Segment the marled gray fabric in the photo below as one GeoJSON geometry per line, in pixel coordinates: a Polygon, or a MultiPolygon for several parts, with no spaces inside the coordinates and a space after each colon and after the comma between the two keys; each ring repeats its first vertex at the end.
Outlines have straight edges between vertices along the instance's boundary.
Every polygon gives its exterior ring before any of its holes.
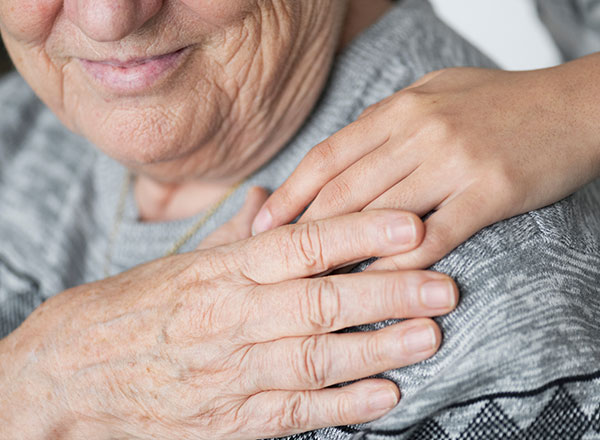
{"type": "MultiPolygon", "coordinates": [[[[404,397],[398,407],[385,417],[365,426],[326,429],[294,437],[310,439],[383,439],[600,438],[600,193],[600,184],[593,184],[558,204],[486,228],[434,267],[455,277],[461,289],[461,303],[455,312],[439,320],[446,339],[439,353],[424,363],[384,374],[399,384],[404,397]]],[[[0,82],[0,337],[9,333],[43,300],[71,286],[102,278],[108,239],[112,229],[125,170],[78,137],[68,133],[15,74],[0,82]]],[[[430,70],[456,65],[490,65],[489,61],[436,19],[427,1],[405,0],[358,38],[337,60],[326,90],[307,122],[290,144],[230,199],[187,246],[187,251],[239,209],[248,185],[261,185],[272,189],[281,184],[311,147],[356,118],[362,110],[415,80],[430,70]]],[[[138,224],[131,196],[114,249],[112,274],[163,255],[195,219],[161,224],[138,224]]],[[[364,327],[367,331],[385,324],[364,327]]]]}
{"type": "Polygon", "coordinates": [[[569,60],[600,51],[600,0],[535,0],[540,17],[552,35],[565,60],[569,60]]]}

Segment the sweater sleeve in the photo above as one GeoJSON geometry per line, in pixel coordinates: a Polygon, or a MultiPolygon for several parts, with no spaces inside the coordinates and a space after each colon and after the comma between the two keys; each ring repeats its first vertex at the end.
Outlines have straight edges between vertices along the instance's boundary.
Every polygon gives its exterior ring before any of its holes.
{"type": "MultiPolygon", "coordinates": [[[[19,166],[23,144],[30,135],[42,105],[16,73],[11,73],[0,80],[0,137],[0,182],[5,190],[0,190],[0,224],[8,223],[12,206],[16,204],[13,192],[18,190],[18,183],[12,183],[12,175],[19,166]]],[[[20,325],[31,312],[43,302],[40,290],[40,284],[37,279],[26,271],[24,266],[15,263],[15,256],[20,253],[13,240],[14,236],[3,231],[0,236],[0,338],[5,337],[20,325]]]]}
{"type": "MultiPolygon", "coordinates": [[[[390,372],[385,375],[399,384],[405,398],[392,413],[367,427],[367,431],[406,433],[401,438],[448,438],[428,436],[433,428],[450,436],[460,433],[460,438],[575,438],[600,432],[593,419],[600,415],[600,256],[600,180],[571,197],[552,206],[499,223],[481,232],[435,266],[435,270],[447,273],[456,279],[461,291],[461,303],[455,312],[439,320],[445,339],[442,349],[434,358],[420,365],[390,372]]],[[[379,438],[374,434],[366,438],[379,438]]]]}
{"type": "Polygon", "coordinates": [[[5,337],[18,327],[44,300],[74,284],[67,282],[77,266],[72,263],[81,260],[81,253],[75,253],[60,241],[62,230],[69,229],[75,238],[81,240],[78,228],[82,221],[82,212],[86,206],[75,212],[69,208],[76,190],[83,187],[80,175],[86,175],[93,157],[92,152],[85,149],[76,136],[67,132],[17,73],[11,73],[0,80],[0,338],[5,337]],[[70,260],[57,258],[60,252],[73,253],[70,260]]]}
{"type": "MultiPolygon", "coordinates": [[[[381,376],[397,383],[403,395],[399,405],[380,420],[358,427],[331,428],[311,434],[320,439],[470,439],[537,438],[552,439],[594,437],[600,433],[600,267],[600,180],[555,205],[501,222],[483,230],[437,264],[432,269],[451,275],[458,283],[461,293],[461,302],[454,312],[437,320],[442,329],[444,341],[440,351],[432,358],[419,364],[387,372],[381,376]]],[[[374,330],[395,322],[390,321],[353,329],[363,331],[374,330]]]]}

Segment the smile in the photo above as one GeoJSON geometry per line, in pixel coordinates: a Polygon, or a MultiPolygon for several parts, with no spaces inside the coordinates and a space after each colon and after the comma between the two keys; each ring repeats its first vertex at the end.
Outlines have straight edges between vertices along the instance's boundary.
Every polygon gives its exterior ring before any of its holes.
{"type": "Polygon", "coordinates": [[[127,61],[111,60],[97,60],[79,59],[84,71],[98,83],[111,92],[117,94],[124,95],[139,94],[153,87],[156,83],[165,78],[179,67],[183,59],[183,55],[188,52],[187,47],[173,52],[155,57],[131,59],[127,61]]]}

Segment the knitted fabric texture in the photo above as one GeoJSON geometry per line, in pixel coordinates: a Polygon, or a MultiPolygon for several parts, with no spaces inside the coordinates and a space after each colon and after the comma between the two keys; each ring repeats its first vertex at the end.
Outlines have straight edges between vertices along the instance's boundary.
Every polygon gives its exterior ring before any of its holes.
{"type": "MultiPolygon", "coordinates": [[[[397,383],[403,393],[401,402],[389,415],[363,426],[329,428],[293,437],[299,439],[424,439],[525,438],[553,439],[600,438],[600,184],[595,183],[552,206],[487,227],[433,267],[452,276],[460,286],[461,300],[456,311],[438,320],[445,338],[439,353],[423,363],[382,374],[397,383]]],[[[9,334],[44,300],[68,288],[102,278],[107,248],[114,222],[125,169],[96,150],[83,139],[68,132],[15,73],[0,82],[0,318],[0,337],[9,334]]],[[[285,180],[310,148],[357,118],[365,108],[418,79],[427,72],[449,66],[492,66],[491,62],[437,19],[427,1],[407,0],[394,6],[382,19],[363,33],[337,58],[326,89],[304,126],[276,157],[248,180],[218,211],[182,251],[192,250],[204,237],[229,219],[242,206],[247,188],[257,184],[273,190],[285,180]]],[[[161,257],[197,218],[169,223],[139,224],[133,198],[129,194],[122,223],[114,242],[111,273],[118,273],[146,261],[161,257]]],[[[387,321],[353,330],[372,330],[391,324],[387,321]]]]}

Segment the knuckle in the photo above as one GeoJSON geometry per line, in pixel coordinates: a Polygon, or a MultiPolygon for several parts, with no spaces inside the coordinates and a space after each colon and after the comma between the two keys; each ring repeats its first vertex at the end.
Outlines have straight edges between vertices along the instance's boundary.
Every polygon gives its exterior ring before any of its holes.
{"type": "Polygon", "coordinates": [[[401,108],[406,109],[417,109],[422,105],[423,101],[422,97],[424,93],[417,88],[411,88],[398,92],[398,97],[397,102],[401,108]]]}
{"type": "Polygon", "coordinates": [[[238,259],[240,252],[231,251],[235,248],[227,247],[220,247],[196,252],[194,261],[180,272],[180,281],[185,282],[187,286],[196,285],[207,280],[213,279],[223,274],[230,273],[234,273],[240,266],[245,264],[245,259],[238,259]]]}
{"type": "Polygon", "coordinates": [[[324,255],[323,240],[323,233],[321,225],[315,222],[311,222],[299,225],[292,229],[291,235],[291,241],[295,255],[300,260],[300,264],[307,268],[320,272],[327,269],[324,255]]]}
{"type": "Polygon", "coordinates": [[[323,343],[321,338],[313,335],[304,339],[300,346],[299,355],[295,368],[300,381],[310,383],[312,388],[320,389],[326,387],[327,377],[330,368],[329,358],[327,355],[327,351],[323,343]]]}
{"type": "Polygon", "coordinates": [[[429,72],[423,76],[423,78],[428,80],[442,73],[448,69],[438,69],[440,70],[436,70],[429,72]]]}
{"type": "Polygon", "coordinates": [[[370,105],[363,110],[359,117],[359,119],[378,109],[380,105],[380,103],[376,103],[370,105]]]}
{"type": "Polygon", "coordinates": [[[463,134],[462,131],[454,128],[448,128],[442,136],[447,137],[444,142],[447,149],[448,162],[455,172],[464,176],[469,174],[473,175],[478,171],[487,171],[486,159],[490,158],[484,152],[484,155],[475,141],[475,143],[463,134]]]}
{"type": "Polygon", "coordinates": [[[392,310],[400,317],[407,316],[409,311],[409,301],[407,301],[407,297],[409,290],[407,287],[405,279],[402,276],[396,275],[386,278],[384,286],[384,290],[385,310],[392,310]]]}
{"type": "Polygon", "coordinates": [[[310,419],[308,399],[310,399],[308,393],[296,393],[285,401],[282,407],[279,419],[280,421],[280,429],[284,432],[294,431],[308,426],[310,419]]]}
{"type": "Polygon", "coordinates": [[[519,193],[518,188],[519,182],[523,182],[527,180],[525,176],[521,174],[508,164],[501,163],[496,166],[492,167],[486,171],[487,180],[494,189],[496,194],[500,196],[505,205],[518,202],[517,200],[513,200],[513,196],[519,193]]]}
{"type": "Polygon", "coordinates": [[[294,186],[287,181],[283,185],[274,192],[270,200],[267,201],[265,205],[271,213],[277,213],[281,206],[284,210],[291,206],[294,206],[296,196],[294,192],[294,186]]]}
{"type": "Polygon", "coordinates": [[[385,363],[384,355],[385,351],[382,348],[382,343],[381,339],[382,333],[380,331],[368,334],[360,352],[361,359],[360,359],[363,365],[381,365],[385,363]]]}
{"type": "Polygon", "coordinates": [[[335,161],[335,157],[338,150],[333,138],[329,138],[313,148],[307,155],[308,162],[310,162],[312,168],[319,174],[326,174],[329,172],[335,161]]]}
{"type": "Polygon", "coordinates": [[[349,423],[355,410],[355,403],[352,393],[344,392],[339,394],[333,403],[333,407],[331,412],[330,417],[329,423],[334,426],[344,425],[349,423]]]}
{"type": "MultiPolygon", "coordinates": [[[[460,130],[457,130],[454,122],[450,116],[439,112],[434,112],[424,117],[423,122],[423,131],[434,139],[445,143],[449,141],[449,140],[456,141],[460,130]]],[[[463,145],[462,142],[458,142],[458,145],[463,145]]]]}
{"type": "Polygon", "coordinates": [[[335,325],[340,315],[341,309],[341,294],[336,284],[331,279],[325,278],[314,280],[314,282],[308,284],[306,292],[305,323],[314,331],[330,331],[335,325]]]}
{"type": "Polygon", "coordinates": [[[436,228],[431,228],[427,233],[427,238],[428,248],[437,254],[446,252],[450,245],[452,234],[452,232],[448,226],[442,224],[438,224],[436,228]]]}
{"type": "Polygon", "coordinates": [[[350,202],[352,193],[352,187],[345,179],[337,178],[326,184],[316,202],[331,209],[333,207],[335,211],[342,210],[348,206],[350,202]]]}

